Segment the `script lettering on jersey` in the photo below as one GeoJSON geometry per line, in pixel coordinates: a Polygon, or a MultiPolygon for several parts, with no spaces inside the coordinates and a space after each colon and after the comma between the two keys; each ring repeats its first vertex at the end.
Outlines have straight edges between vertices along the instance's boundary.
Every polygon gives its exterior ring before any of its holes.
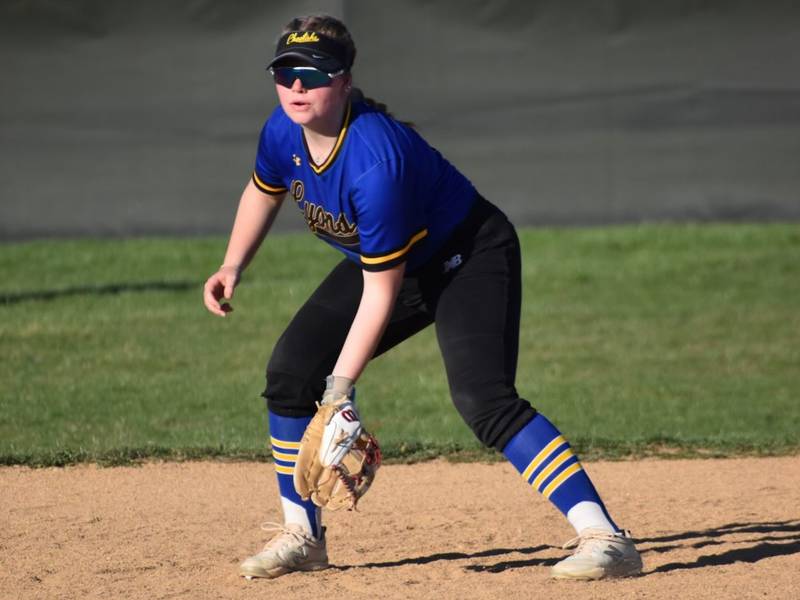
{"type": "Polygon", "coordinates": [[[290,185],[290,193],[293,198],[303,210],[305,220],[311,232],[321,237],[326,238],[342,246],[358,246],[360,242],[357,225],[350,223],[343,211],[336,217],[330,212],[325,210],[323,206],[318,205],[305,198],[305,186],[301,180],[293,180],[290,185]]]}
{"type": "Polygon", "coordinates": [[[306,32],[299,36],[297,33],[291,33],[288,37],[286,41],[286,45],[294,43],[305,43],[316,42],[320,39],[315,33],[311,32],[306,32]]]}

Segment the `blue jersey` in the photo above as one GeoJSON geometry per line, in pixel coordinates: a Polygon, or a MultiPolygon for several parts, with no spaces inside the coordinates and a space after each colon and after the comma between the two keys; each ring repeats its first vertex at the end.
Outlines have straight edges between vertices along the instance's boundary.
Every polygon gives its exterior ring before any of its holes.
{"type": "Polygon", "coordinates": [[[411,128],[361,101],[348,105],[342,127],[332,152],[323,164],[317,165],[311,159],[301,127],[290,120],[279,105],[262,129],[253,180],[261,191],[271,194],[287,193],[301,211],[310,230],[366,270],[381,271],[406,261],[406,270],[410,272],[425,264],[464,218],[478,195],[471,183],[411,128]]]}

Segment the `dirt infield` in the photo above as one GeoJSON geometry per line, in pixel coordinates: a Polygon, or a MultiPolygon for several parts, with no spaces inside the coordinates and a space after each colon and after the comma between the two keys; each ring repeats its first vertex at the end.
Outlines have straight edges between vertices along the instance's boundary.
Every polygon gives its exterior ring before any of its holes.
{"type": "Polygon", "coordinates": [[[534,494],[508,464],[450,464],[444,461],[383,467],[360,512],[327,514],[329,553],[334,567],[325,572],[292,574],[275,580],[246,581],[237,575],[237,563],[264,544],[259,522],[278,519],[278,504],[272,465],[216,462],[149,464],[137,467],[107,469],[90,466],[55,469],[3,468],[0,477],[0,598],[383,598],[491,599],[534,598],[796,598],[800,580],[800,456],[768,459],[686,460],[588,463],[587,467],[616,518],[638,538],[645,563],[644,576],[626,580],[589,583],[549,581],[547,568],[565,553],[558,547],[573,534],[552,506],[534,494]]]}

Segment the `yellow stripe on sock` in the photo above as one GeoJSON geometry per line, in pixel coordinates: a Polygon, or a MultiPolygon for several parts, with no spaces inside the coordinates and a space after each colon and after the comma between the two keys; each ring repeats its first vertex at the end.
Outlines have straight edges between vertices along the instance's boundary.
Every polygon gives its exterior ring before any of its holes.
{"type": "Polygon", "coordinates": [[[534,480],[531,484],[533,488],[538,490],[540,486],[556,469],[573,455],[572,449],[568,447],[553,460],[550,463],[534,480]]]}
{"type": "Polygon", "coordinates": [[[294,467],[285,466],[276,464],[275,468],[278,473],[289,475],[293,475],[294,471],[294,467]]]}
{"type": "Polygon", "coordinates": [[[555,478],[544,490],[542,494],[545,498],[549,499],[550,495],[565,481],[571,476],[581,470],[582,470],[580,463],[575,463],[569,467],[555,478]]]}
{"type": "Polygon", "coordinates": [[[296,442],[286,441],[281,440],[271,437],[271,445],[278,448],[282,450],[298,450],[300,447],[300,442],[296,442]]]}
{"type": "Polygon", "coordinates": [[[562,435],[560,435],[555,438],[536,455],[522,474],[523,479],[527,482],[531,475],[546,458],[559,446],[566,442],[562,435]]]}
{"type": "Polygon", "coordinates": [[[288,454],[276,451],[274,448],[272,452],[274,458],[286,462],[290,462],[295,463],[297,460],[297,454],[288,454]]]}

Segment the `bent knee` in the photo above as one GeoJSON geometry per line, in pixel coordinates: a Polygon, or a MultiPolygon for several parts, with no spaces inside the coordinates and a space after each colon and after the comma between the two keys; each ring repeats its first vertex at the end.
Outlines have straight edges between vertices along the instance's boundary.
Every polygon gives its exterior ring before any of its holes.
{"type": "Polygon", "coordinates": [[[459,413],[481,443],[486,446],[494,448],[501,451],[514,435],[537,414],[536,410],[525,400],[513,393],[495,398],[462,392],[453,394],[453,401],[459,413]]]}
{"type": "Polygon", "coordinates": [[[268,411],[281,416],[294,417],[311,416],[317,411],[316,402],[320,400],[324,391],[325,383],[323,379],[267,369],[267,382],[265,390],[262,395],[266,400],[268,411]]]}

